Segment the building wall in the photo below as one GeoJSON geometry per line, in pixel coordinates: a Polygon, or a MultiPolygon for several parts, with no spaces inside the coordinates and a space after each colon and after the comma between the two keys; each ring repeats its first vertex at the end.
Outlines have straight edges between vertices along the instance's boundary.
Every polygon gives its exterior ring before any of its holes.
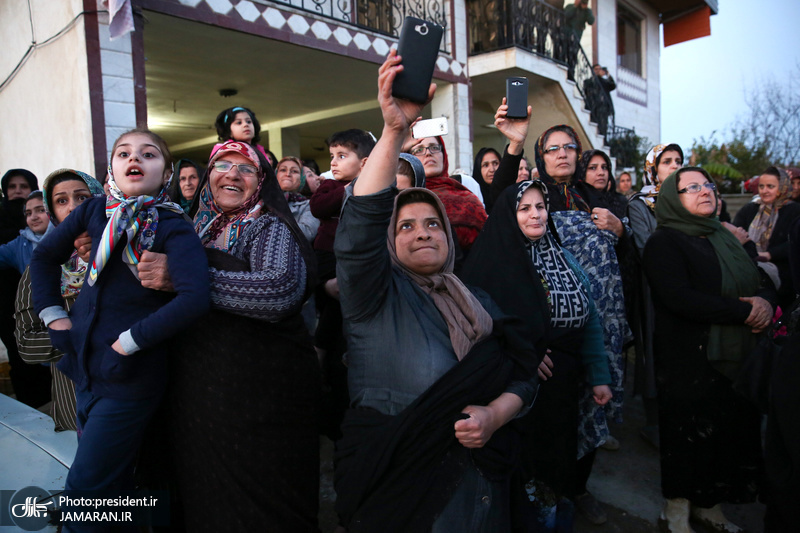
{"type": "Polygon", "coordinates": [[[597,19],[595,25],[597,47],[596,58],[600,64],[608,67],[610,73],[617,81],[618,89],[611,94],[615,108],[616,125],[634,129],[639,136],[648,138],[652,145],[660,141],[660,75],[659,70],[660,48],[659,24],[658,13],[641,0],[597,0],[597,19]],[[644,16],[643,34],[644,44],[644,79],[633,79],[621,72],[617,64],[617,31],[616,27],[617,7],[618,3],[624,3],[632,10],[644,16]],[[621,96],[626,91],[644,96],[647,105],[632,101],[621,96]],[[626,80],[632,85],[626,88],[626,80]],[[641,91],[631,86],[636,84],[641,91]]]}
{"type": "MultiPolygon", "coordinates": [[[[0,129],[2,171],[12,168],[26,168],[37,174],[40,186],[47,174],[59,168],[70,167],[93,173],[92,128],[89,97],[84,20],[82,16],[63,35],[50,43],[35,49],[16,75],[0,92],[0,114],[3,118],[4,127],[0,129]]],[[[32,40],[27,0],[3,0],[0,5],[0,69],[3,79],[10,74],[27,50],[32,40]]],[[[34,41],[41,43],[65,28],[83,9],[83,0],[30,0],[34,31],[34,41]]]]}

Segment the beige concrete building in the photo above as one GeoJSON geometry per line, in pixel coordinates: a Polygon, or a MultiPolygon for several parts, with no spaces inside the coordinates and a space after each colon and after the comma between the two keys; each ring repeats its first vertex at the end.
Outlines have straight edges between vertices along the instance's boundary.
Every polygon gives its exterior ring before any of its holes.
{"type": "Polygon", "coordinates": [[[451,130],[446,142],[452,169],[471,170],[473,155],[482,145],[502,149],[503,139],[492,126],[494,112],[505,92],[506,76],[527,76],[533,117],[527,152],[531,155],[536,136],[548,126],[567,122],[579,131],[584,147],[602,148],[610,137],[632,129],[655,142],[660,138],[659,25],[701,8],[716,12],[716,0],[592,0],[590,6],[597,20],[582,33],[582,52],[570,52],[564,40],[563,10],[551,6],[560,0],[356,0],[131,0],[135,31],[110,40],[107,8],[101,0],[5,0],[0,3],[0,36],[4,52],[0,58],[0,110],[7,126],[0,133],[3,168],[28,167],[42,179],[49,171],[66,166],[104,175],[109,148],[122,130],[145,125],[164,136],[176,156],[204,162],[217,138],[212,123],[222,109],[236,105],[252,108],[262,124],[261,143],[276,154],[316,159],[324,171],[329,166],[325,138],[334,131],[358,126],[379,133],[382,127],[376,100],[376,69],[396,41],[404,15],[412,15],[444,25],[445,32],[434,76],[439,88],[427,116],[446,116],[451,130]],[[604,137],[585,108],[582,86],[591,73],[592,62],[607,66],[618,85],[612,94],[615,114],[604,137]],[[568,65],[573,53],[577,59],[572,70],[568,65]]]}

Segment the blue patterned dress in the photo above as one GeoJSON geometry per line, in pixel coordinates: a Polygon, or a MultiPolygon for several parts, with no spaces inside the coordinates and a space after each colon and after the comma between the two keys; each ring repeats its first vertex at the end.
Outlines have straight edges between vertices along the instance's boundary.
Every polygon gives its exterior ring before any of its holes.
{"type": "Polygon", "coordinates": [[[551,214],[561,239],[563,247],[575,257],[590,281],[591,294],[601,318],[604,332],[604,344],[608,356],[613,398],[606,406],[599,406],[594,402],[591,387],[585,386],[580,400],[578,458],[603,444],[608,436],[607,417],[620,423],[622,419],[624,370],[622,352],[623,346],[632,336],[626,320],[622,284],[619,265],[614,247],[619,239],[612,231],[597,229],[589,213],[578,211],[559,211],[551,214]]]}

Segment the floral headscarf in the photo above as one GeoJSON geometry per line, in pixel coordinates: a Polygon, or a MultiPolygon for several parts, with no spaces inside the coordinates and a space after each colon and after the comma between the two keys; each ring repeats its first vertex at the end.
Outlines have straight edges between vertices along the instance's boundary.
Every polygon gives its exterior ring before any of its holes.
{"type": "Polygon", "coordinates": [[[264,205],[261,199],[261,193],[264,180],[264,172],[261,167],[259,158],[252,146],[246,143],[235,141],[226,141],[218,146],[212,153],[208,166],[209,178],[200,192],[200,205],[194,220],[195,230],[204,246],[221,250],[227,252],[250,224],[260,216],[264,205]],[[218,206],[212,195],[210,184],[210,175],[214,162],[226,153],[236,153],[243,156],[259,170],[258,185],[256,191],[237,208],[226,213],[218,206]]]}
{"type": "Polygon", "coordinates": [[[637,196],[652,210],[654,209],[657,196],[661,186],[658,180],[657,171],[661,156],[665,151],[677,151],[680,155],[682,160],[685,158],[682,150],[679,145],[673,143],[671,144],[659,144],[650,149],[645,160],[645,166],[643,178],[645,185],[637,196]]]}

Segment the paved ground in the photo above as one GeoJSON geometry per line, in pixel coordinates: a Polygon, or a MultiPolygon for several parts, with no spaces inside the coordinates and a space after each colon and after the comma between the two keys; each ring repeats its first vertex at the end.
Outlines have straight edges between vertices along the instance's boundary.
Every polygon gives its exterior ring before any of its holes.
{"type": "MultiPolygon", "coordinates": [[[[623,424],[611,426],[611,433],[621,442],[621,449],[615,452],[599,450],[588,488],[604,506],[609,518],[608,523],[598,526],[594,525],[577,515],[574,533],[658,533],[657,521],[662,503],[660,488],[660,479],[658,451],[639,437],[638,431],[644,424],[644,413],[640,399],[627,397],[625,405],[625,419],[623,424]]],[[[335,496],[332,483],[332,444],[327,438],[321,438],[322,461],[320,526],[323,533],[332,533],[336,526],[336,517],[333,507],[335,496]]],[[[762,532],[764,508],[759,504],[744,505],[727,506],[725,510],[727,517],[751,533],[762,532]]],[[[694,525],[696,533],[712,533],[698,525],[694,525]]]]}

